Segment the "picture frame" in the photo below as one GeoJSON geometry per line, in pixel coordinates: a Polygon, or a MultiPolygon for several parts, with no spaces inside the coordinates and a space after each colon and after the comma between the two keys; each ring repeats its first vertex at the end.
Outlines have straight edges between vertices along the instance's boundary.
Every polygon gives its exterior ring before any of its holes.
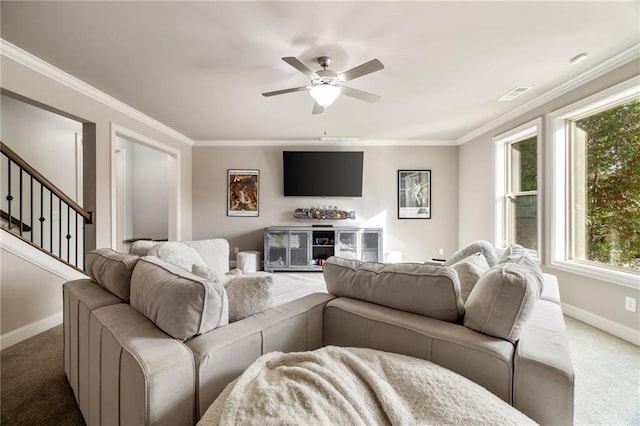
{"type": "Polygon", "coordinates": [[[259,217],[259,170],[233,169],[228,169],[227,190],[227,216],[234,217],[259,217]]]}
{"type": "Polygon", "coordinates": [[[398,219],[431,219],[431,170],[398,170],[398,219]]]}

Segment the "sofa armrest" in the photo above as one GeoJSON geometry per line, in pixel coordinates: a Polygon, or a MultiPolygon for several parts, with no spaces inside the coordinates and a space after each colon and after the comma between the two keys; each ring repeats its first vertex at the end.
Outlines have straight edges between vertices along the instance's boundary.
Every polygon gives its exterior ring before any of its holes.
{"type": "Polygon", "coordinates": [[[84,420],[89,424],[116,425],[137,425],[174,426],[194,424],[194,412],[195,368],[192,354],[184,344],[164,333],[150,321],[127,304],[115,304],[92,311],[90,319],[90,351],[89,355],[90,373],[88,389],[80,389],[89,394],[89,418],[84,420]]]}
{"type": "Polygon", "coordinates": [[[80,390],[88,389],[89,365],[89,325],[91,312],[104,306],[121,304],[122,300],[105,289],[90,279],[82,279],[67,282],[63,286],[63,301],[64,369],[79,407],[84,417],[88,420],[88,393],[80,390]]]}
{"type": "Polygon", "coordinates": [[[185,342],[193,352],[196,364],[197,389],[196,412],[198,420],[227,385],[236,378],[261,355],[273,351],[291,352],[317,349],[322,346],[323,311],[324,305],[334,297],[325,293],[315,293],[254,315],[208,332],[185,342]]]}
{"type": "Polygon", "coordinates": [[[539,299],[533,313],[522,336],[517,344],[514,362],[514,386],[513,405],[518,409],[542,425],[573,425],[574,401],[574,374],[564,319],[560,305],[552,301],[539,299]]]}

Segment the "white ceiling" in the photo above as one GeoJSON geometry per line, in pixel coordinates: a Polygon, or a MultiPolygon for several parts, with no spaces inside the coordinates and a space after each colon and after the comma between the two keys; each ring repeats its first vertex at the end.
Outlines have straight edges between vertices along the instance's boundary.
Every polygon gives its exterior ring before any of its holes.
{"type": "Polygon", "coordinates": [[[376,140],[454,140],[532,100],[640,42],[640,1],[570,2],[433,2],[239,1],[45,2],[1,1],[1,37],[195,140],[286,140],[313,139],[322,136],[350,136],[376,140]],[[279,58],[292,55],[317,71],[317,56],[331,55],[334,69],[340,72],[377,57],[386,69],[348,82],[347,86],[381,95],[381,101],[372,105],[343,95],[321,115],[311,115],[313,101],[305,91],[265,98],[260,93],[308,84],[308,79],[279,58]],[[530,91],[512,102],[495,101],[515,86],[534,86],[530,91]],[[588,51],[588,59],[570,66],[569,58],[588,51]]]}

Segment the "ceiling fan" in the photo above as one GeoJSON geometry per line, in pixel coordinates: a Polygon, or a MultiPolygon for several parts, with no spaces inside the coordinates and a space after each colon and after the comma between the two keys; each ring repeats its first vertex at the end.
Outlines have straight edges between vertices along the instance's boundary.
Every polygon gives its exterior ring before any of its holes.
{"type": "Polygon", "coordinates": [[[325,108],[331,105],[341,93],[351,97],[371,103],[377,102],[380,98],[380,96],[367,92],[351,88],[343,85],[344,82],[381,70],[385,66],[377,59],[371,60],[360,65],[338,74],[337,72],[327,69],[331,64],[332,60],[327,56],[322,56],[317,59],[320,65],[323,69],[315,72],[310,69],[295,57],[285,57],[281,59],[307,76],[311,78],[310,85],[274,91],[261,94],[266,97],[307,90],[314,99],[313,114],[319,114],[323,112],[325,108]]]}

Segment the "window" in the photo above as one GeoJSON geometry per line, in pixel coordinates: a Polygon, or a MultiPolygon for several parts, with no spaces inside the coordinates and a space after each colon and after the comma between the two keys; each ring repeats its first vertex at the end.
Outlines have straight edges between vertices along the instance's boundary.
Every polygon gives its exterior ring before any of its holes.
{"type": "Polygon", "coordinates": [[[550,209],[551,225],[549,234],[553,263],[611,280],[624,284],[631,282],[635,288],[639,284],[640,261],[640,79],[636,78],[550,115],[552,179],[551,187],[553,192],[550,209]]]}
{"type": "Polygon", "coordinates": [[[495,243],[497,247],[506,247],[511,244],[520,244],[537,257],[539,250],[539,211],[540,202],[538,194],[539,182],[539,135],[540,119],[512,130],[495,138],[496,186],[495,243]]]}

